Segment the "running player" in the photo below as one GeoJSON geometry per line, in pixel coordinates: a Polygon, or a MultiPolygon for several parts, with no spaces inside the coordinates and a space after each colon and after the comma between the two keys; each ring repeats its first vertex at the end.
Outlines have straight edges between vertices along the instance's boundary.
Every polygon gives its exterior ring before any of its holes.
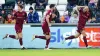
{"type": "Polygon", "coordinates": [[[23,47],[23,43],[22,38],[23,37],[22,34],[23,24],[26,23],[27,18],[27,14],[24,10],[23,12],[23,6],[22,5],[18,5],[18,10],[14,15],[15,20],[16,18],[15,31],[16,31],[16,35],[12,35],[6,34],[4,38],[3,39],[7,38],[8,37],[15,39],[17,39],[18,40],[19,38],[19,42],[22,49],[25,49],[25,47],[23,47]]]}
{"type": "Polygon", "coordinates": [[[48,48],[48,47],[50,40],[51,34],[50,36],[50,31],[49,26],[51,26],[50,21],[51,23],[52,18],[54,18],[56,16],[53,12],[55,8],[55,6],[56,5],[52,4],[48,7],[50,7],[50,10],[48,10],[45,17],[42,25],[42,29],[45,36],[41,36],[33,35],[33,39],[32,40],[34,40],[36,38],[38,38],[46,40],[46,43],[45,50],[52,50],[48,48]]]}
{"type": "Polygon", "coordinates": [[[83,39],[86,46],[87,48],[88,46],[88,45],[86,37],[87,36],[84,30],[86,22],[90,17],[89,8],[86,6],[77,6],[78,11],[79,9],[79,15],[80,13],[79,17],[78,26],[77,27],[77,31],[76,35],[73,35],[69,37],[65,38],[65,40],[77,38],[82,34],[83,35],[83,39]]]}

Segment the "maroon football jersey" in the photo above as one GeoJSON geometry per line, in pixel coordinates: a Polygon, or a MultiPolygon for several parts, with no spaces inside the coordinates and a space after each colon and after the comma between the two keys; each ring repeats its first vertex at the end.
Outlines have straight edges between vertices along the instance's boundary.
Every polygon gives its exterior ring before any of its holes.
{"type": "Polygon", "coordinates": [[[21,12],[20,13],[19,11],[15,13],[14,16],[16,20],[16,24],[24,25],[23,24],[25,19],[26,21],[27,19],[27,13],[23,11],[21,12]]]}
{"type": "Polygon", "coordinates": [[[42,26],[43,33],[47,35],[51,32],[50,31],[48,24],[46,20],[46,16],[49,15],[50,16],[49,20],[51,23],[51,18],[52,20],[51,16],[52,18],[51,11],[52,10],[48,10],[44,19],[42,26]]]}
{"type": "Polygon", "coordinates": [[[48,24],[46,20],[46,16],[49,15],[50,16],[49,21],[50,23],[52,19],[51,17],[53,16],[51,15],[52,11],[50,10],[48,10],[45,17],[42,25],[44,25],[48,26],[48,24]]]}
{"type": "Polygon", "coordinates": [[[80,13],[79,18],[78,25],[78,29],[83,29],[85,26],[86,22],[89,18],[90,17],[90,13],[88,12],[83,12],[82,8],[80,11],[79,9],[79,15],[80,13]]]}
{"type": "Polygon", "coordinates": [[[14,16],[16,20],[15,28],[16,32],[17,33],[18,33],[22,32],[24,20],[27,20],[27,16],[26,12],[22,11],[23,12],[20,12],[19,11],[15,13],[14,16]]]}

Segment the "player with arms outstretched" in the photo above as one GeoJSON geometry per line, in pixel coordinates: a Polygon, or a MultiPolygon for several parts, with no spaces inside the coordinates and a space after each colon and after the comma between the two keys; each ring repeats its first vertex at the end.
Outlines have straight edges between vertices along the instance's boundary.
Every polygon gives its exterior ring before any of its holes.
{"type": "Polygon", "coordinates": [[[65,40],[77,38],[82,34],[83,35],[83,39],[86,46],[87,47],[89,47],[87,41],[86,36],[87,36],[84,30],[87,20],[89,20],[90,16],[89,9],[87,6],[77,6],[77,8],[79,11],[79,19],[77,27],[77,31],[76,35],[68,36],[70,37],[65,38],[65,40]]]}
{"type": "Polygon", "coordinates": [[[18,10],[14,15],[15,21],[16,19],[15,27],[16,35],[12,35],[6,34],[4,38],[3,39],[7,38],[8,37],[18,40],[19,38],[19,42],[22,49],[25,49],[25,47],[23,47],[23,43],[22,38],[23,37],[22,34],[23,24],[26,23],[27,18],[27,14],[24,10],[23,12],[23,6],[22,5],[18,5],[18,10]]]}
{"type": "Polygon", "coordinates": [[[56,5],[52,4],[48,7],[50,7],[50,10],[48,10],[45,17],[44,18],[43,24],[42,25],[42,29],[45,36],[41,36],[33,35],[33,39],[32,40],[34,40],[36,38],[38,38],[46,40],[46,43],[45,50],[52,50],[48,48],[48,47],[50,40],[50,36],[51,38],[50,33],[49,25],[50,27],[51,25],[50,23],[52,19],[53,18],[56,16],[54,12],[53,14],[54,8],[55,10],[55,6],[56,5]]]}

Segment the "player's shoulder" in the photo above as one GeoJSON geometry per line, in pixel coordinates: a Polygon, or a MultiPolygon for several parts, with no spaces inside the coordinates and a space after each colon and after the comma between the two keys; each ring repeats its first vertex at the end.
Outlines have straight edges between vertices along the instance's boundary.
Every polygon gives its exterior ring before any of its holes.
{"type": "Polygon", "coordinates": [[[47,13],[51,13],[51,10],[48,10],[47,13]]]}
{"type": "Polygon", "coordinates": [[[48,15],[51,14],[51,10],[48,10],[46,14],[48,15]]]}
{"type": "Polygon", "coordinates": [[[46,11],[49,13],[52,11],[50,10],[46,11]]]}
{"type": "Polygon", "coordinates": [[[24,11],[22,11],[22,13],[27,13],[24,11]]]}

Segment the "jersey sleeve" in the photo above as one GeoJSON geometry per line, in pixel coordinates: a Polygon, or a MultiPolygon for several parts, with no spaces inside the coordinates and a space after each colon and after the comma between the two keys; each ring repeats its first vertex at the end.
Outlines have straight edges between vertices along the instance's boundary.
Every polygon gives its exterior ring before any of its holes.
{"type": "Polygon", "coordinates": [[[17,17],[17,11],[14,15],[14,19],[18,18],[17,17]]]}
{"type": "Polygon", "coordinates": [[[27,21],[27,13],[25,11],[25,15],[24,18],[25,16],[24,20],[27,21]]]}

